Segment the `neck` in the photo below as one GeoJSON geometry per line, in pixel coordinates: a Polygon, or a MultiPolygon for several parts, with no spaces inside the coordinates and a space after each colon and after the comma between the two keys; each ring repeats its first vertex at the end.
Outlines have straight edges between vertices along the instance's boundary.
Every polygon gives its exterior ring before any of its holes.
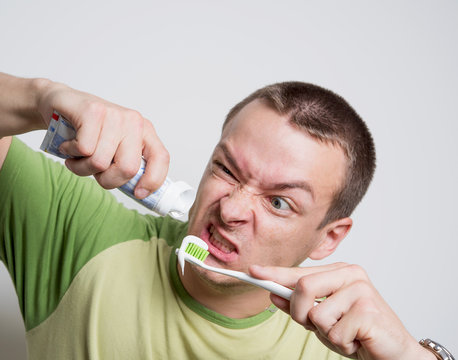
{"type": "Polygon", "coordinates": [[[213,286],[203,279],[193,268],[190,264],[186,264],[186,270],[183,276],[179,264],[177,264],[177,270],[182,283],[187,292],[198,302],[207,308],[225,316],[232,318],[246,318],[260,313],[270,306],[271,302],[269,296],[269,292],[249,284],[242,283],[238,286],[228,288],[213,286]]]}

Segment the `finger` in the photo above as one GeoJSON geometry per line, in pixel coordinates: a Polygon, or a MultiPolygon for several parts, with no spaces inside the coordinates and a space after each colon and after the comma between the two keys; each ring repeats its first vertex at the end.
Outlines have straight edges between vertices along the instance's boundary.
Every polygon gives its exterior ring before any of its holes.
{"type": "Polygon", "coordinates": [[[257,278],[267,280],[271,280],[285,286],[291,287],[295,286],[299,278],[309,275],[317,273],[340,269],[348,265],[344,263],[333,263],[333,264],[310,267],[290,267],[292,268],[284,267],[268,266],[252,265],[249,269],[251,275],[257,278]]]}
{"type": "Polygon", "coordinates": [[[120,133],[116,126],[105,124],[102,129],[95,151],[91,156],[78,159],[67,159],[66,164],[69,169],[77,175],[84,176],[92,175],[104,172],[112,165],[120,140],[120,133]]]}
{"type": "Polygon", "coordinates": [[[59,150],[63,153],[73,157],[88,157],[93,155],[97,147],[97,146],[107,112],[105,104],[90,104],[84,111],[80,117],[68,117],[67,120],[72,124],[76,131],[76,137],[72,140],[62,143],[59,150]]]}
{"type": "MultiPolygon", "coordinates": [[[[315,334],[316,336],[325,346],[333,351],[342,355],[344,355],[329,339],[323,336],[317,331],[315,331],[315,334]]],[[[347,357],[353,359],[357,359],[358,357],[354,354],[350,355],[347,355],[347,357]]]]}
{"type": "Polygon", "coordinates": [[[130,134],[130,136],[123,139],[119,145],[115,155],[114,160],[110,167],[106,171],[96,174],[95,177],[101,186],[105,188],[114,188],[122,186],[135,176],[140,168],[141,158],[141,132],[137,134],[130,134]]]}
{"type": "Polygon", "coordinates": [[[169,161],[169,155],[167,151],[157,135],[152,125],[149,121],[145,120],[143,156],[146,162],[145,172],[138,182],[135,189],[135,196],[138,198],[144,198],[160,187],[164,182],[168,173],[169,161]]]}
{"type": "Polygon", "coordinates": [[[365,280],[357,280],[341,288],[330,296],[318,306],[309,312],[309,319],[317,328],[323,336],[327,336],[330,331],[341,318],[347,314],[354,305],[364,299],[378,299],[379,295],[371,283],[365,280]]]}
{"type": "MultiPolygon", "coordinates": [[[[309,313],[313,308],[315,299],[334,294],[349,283],[362,280],[364,274],[354,270],[352,266],[345,266],[332,270],[310,274],[299,279],[296,284],[290,300],[290,313],[293,319],[304,326],[308,329],[313,329],[316,325],[309,319],[309,313]]],[[[319,313],[319,310],[314,309],[319,313]]]]}
{"type": "Polygon", "coordinates": [[[339,351],[341,353],[348,356],[353,354],[358,350],[361,345],[360,341],[357,338],[365,336],[361,334],[369,333],[370,329],[366,325],[373,323],[371,319],[367,317],[371,315],[362,309],[362,307],[366,307],[366,300],[355,302],[347,313],[332,327],[327,336],[329,340],[339,351]]]}
{"type": "Polygon", "coordinates": [[[308,314],[310,310],[314,307],[315,297],[311,291],[302,292],[295,290],[291,296],[290,301],[290,314],[293,320],[301,324],[308,330],[316,331],[316,330],[312,323],[308,322],[308,314]]]}
{"type": "Polygon", "coordinates": [[[363,295],[356,287],[351,285],[340,289],[316,306],[311,309],[308,314],[308,318],[306,322],[313,324],[322,336],[327,337],[329,332],[332,328],[341,318],[346,313],[347,313],[353,304],[359,297],[363,295]]]}
{"type": "Polygon", "coordinates": [[[313,273],[302,277],[296,283],[293,294],[295,293],[296,297],[308,297],[313,296],[313,299],[318,299],[329,296],[338,292],[344,287],[354,283],[361,284],[370,283],[364,271],[361,268],[349,265],[331,270],[313,273]]]}

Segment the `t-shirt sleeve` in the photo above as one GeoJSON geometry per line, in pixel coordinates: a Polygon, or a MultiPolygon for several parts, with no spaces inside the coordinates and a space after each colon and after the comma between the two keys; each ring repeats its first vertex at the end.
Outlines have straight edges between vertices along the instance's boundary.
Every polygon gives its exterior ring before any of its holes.
{"type": "Polygon", "coordinates": [[[7,267],[15,286],[21,311],[25,322],[26,330],[32,329],[52,313],[78,271],[92,258],[105,249],[118,243],[132,239],[142,239],[147,240],[158,234],[162,219],[140,214],[119,204],[111,193],[102,189],[93,179],[77,177],[60,164],[30,149],[17,138],[14,138],[0,173],[0,258],[7,267]]]}

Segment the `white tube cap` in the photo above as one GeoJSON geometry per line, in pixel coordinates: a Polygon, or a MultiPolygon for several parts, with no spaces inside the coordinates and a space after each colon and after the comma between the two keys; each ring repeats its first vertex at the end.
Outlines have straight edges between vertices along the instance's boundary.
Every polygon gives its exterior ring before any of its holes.
{"type": "Polygon", "coordinates": [[[167,188],[161,198],[156,209],[159,214],[168,214],[175,218],[179,218],[187,214],[193,203],[195,199],[196,194],[194,189],[186,183],[182,181],[178,181],[176,182],[172,182],[167,188]]]}

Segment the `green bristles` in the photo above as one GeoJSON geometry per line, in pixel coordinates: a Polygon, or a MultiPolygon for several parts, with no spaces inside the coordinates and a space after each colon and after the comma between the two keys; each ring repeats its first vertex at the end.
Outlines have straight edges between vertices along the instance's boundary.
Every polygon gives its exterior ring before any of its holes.
{"type": "Polygon", "coordinates": [[[197,245],[193,243],[188,243],[187,248],[186,246],[185,252],[190,255],[203,262],[206,258],[208,256],[209,252],[197,245]]]}

